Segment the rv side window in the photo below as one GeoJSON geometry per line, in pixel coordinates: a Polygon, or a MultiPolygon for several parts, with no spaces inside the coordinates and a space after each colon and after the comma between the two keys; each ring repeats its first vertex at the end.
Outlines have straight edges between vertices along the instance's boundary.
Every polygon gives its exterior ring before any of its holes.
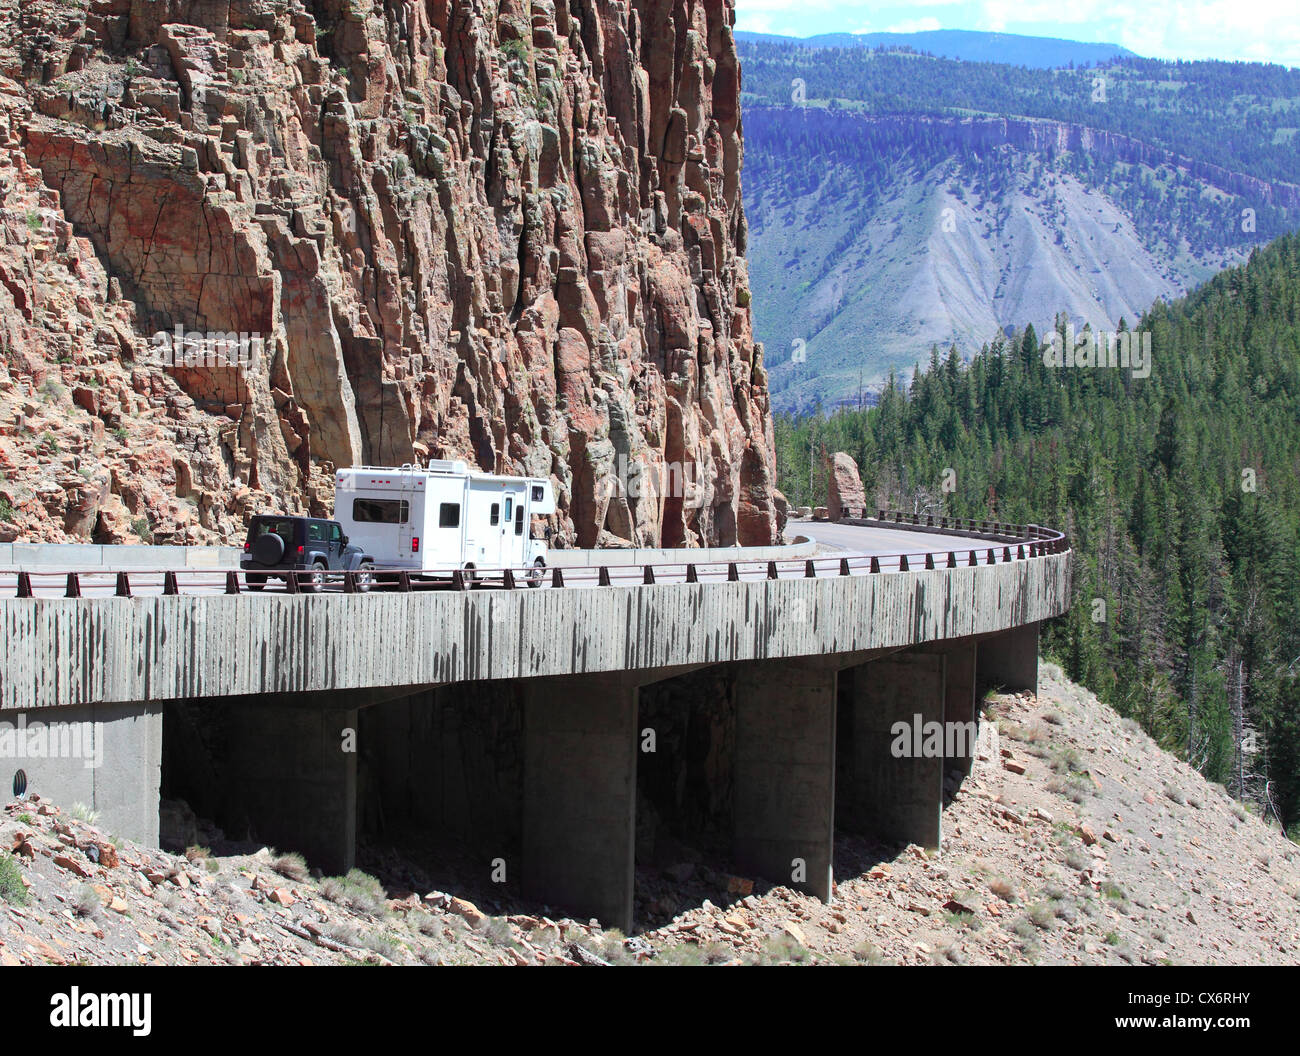
{"type": "Polygon", "coordinates": [[[498,525],[500,517],[500,507],[498,503],[493,503],[490,508],[490,525],[494,526],[498,525]]]}
{"type": "Polygon", "coordinates": [[[353,504],[353,521],[359,523],[386,523],[390,524],[407,523],[409,519],[409,503],[405,500],[391,500],[356,498],[353,504]]]}
{"type": "Polygon", "coordinates": [[[515,516],[514,534],[520,537],[523,533],[524,527],[524,510],[522,506],[516,507],[515,516]]]}
{"type": "Polygon", "coordinates": [[[531,501],[536,502],[543,502],[543,487],[539,485],[535,485],[531,487],[531,501]]]}
{"type": "Polygon", "coordinates": [[[441,503],[439,509],[439,527],[444,528],[451,528],[458,527],[460,522],[460,505],[457,503],[441,503]]]}

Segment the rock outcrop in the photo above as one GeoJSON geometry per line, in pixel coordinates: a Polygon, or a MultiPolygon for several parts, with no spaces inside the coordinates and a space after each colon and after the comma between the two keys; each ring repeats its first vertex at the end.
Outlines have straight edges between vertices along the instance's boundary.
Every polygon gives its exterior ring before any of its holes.
{"type": "Polygon", "coordinates": [[[828,513],[831,520],[838,521],[846,517],[860,517],[866,514],[866,502],[865,493],[857,465],[851,456],[844,452],[836,452],[827,459],[828,495],[828,513]]]}
{"type": "Polygon", "coordinates": [[[752,337],[741,194],[740,78],[727,0],[638,0],[374,2],[370,0],[91,0],[84,6],[40,2],[0,7],[0,537],[195,542],[234,538],[250,514],[271,508],[327,513],[331,507],[333,467],[459,457],[486,471],[553,476],[560,500],[559,537],[581,547],[621,541],[672,546],[767,543],[779,534],[766,373],[752,337]],[[224,341],[240,353],[231,360],[209,354],[224,341]]]}

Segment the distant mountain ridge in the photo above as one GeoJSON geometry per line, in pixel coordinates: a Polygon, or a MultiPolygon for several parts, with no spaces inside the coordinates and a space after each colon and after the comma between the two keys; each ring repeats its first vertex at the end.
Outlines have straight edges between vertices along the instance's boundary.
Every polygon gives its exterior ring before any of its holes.
{"type": "Polygon", "coordinates": [[[1117,44],[1082,42],[1064,39],[964,30],[935,30],[910,33],[829,33],[803,38],[737,30],[735,37],[738,42],[795,44],[812,48],[907,48],[947,58],[965,61],[991,62],[1045,69],[1069,66],[1103,65],[1117,58],[1137,57],[1136,53],[1117,44]]]}
{"type": "Polygon", "coordinates": [[[890,374],[928,360],[932,346],[970,356],[1008,327],[1049,326],[1061,311],[1076,325],[1108,330],[1138,318],[1157,301],[1179,298],[1225,267],[1245,260],[1254,248],[1300,225],[1300,70],[1267,65],[1122,59],[1102,69],[1034,69],[878,50],[741,40],[746,132],[745,194],[755,335],[764,345],[773,409],[790,412],[870,396],[890,374]]]}

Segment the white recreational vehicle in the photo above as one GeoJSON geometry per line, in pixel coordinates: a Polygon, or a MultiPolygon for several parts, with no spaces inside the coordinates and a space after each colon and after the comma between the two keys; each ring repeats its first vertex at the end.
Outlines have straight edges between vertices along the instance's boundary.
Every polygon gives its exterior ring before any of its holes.
{"type": "Polygon", "coordinates": [[[468,571],[529,568],[533,573],[529,582],[540,582],[548,544],[532,538],[532,516],[556,513],[554,492],[549,479],[491,475],[469,470],[465,461],[432,460],[427,467],[408,465],[398,468],[363,466],[336,470],[335,517],[351,541],[372,556],[377,568],[401,568],[430,573],[460,569],[468,571]]]}

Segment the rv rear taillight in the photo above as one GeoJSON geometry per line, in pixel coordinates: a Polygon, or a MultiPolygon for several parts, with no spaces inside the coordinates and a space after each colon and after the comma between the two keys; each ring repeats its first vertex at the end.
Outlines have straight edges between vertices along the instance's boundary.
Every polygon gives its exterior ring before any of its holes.
{"type": "Polygon", "coordinates": [[[419,552],[419,547],[420,541],[418,536],[413,536],[411,543],[411,550],[413,554],[419,552]]]}

